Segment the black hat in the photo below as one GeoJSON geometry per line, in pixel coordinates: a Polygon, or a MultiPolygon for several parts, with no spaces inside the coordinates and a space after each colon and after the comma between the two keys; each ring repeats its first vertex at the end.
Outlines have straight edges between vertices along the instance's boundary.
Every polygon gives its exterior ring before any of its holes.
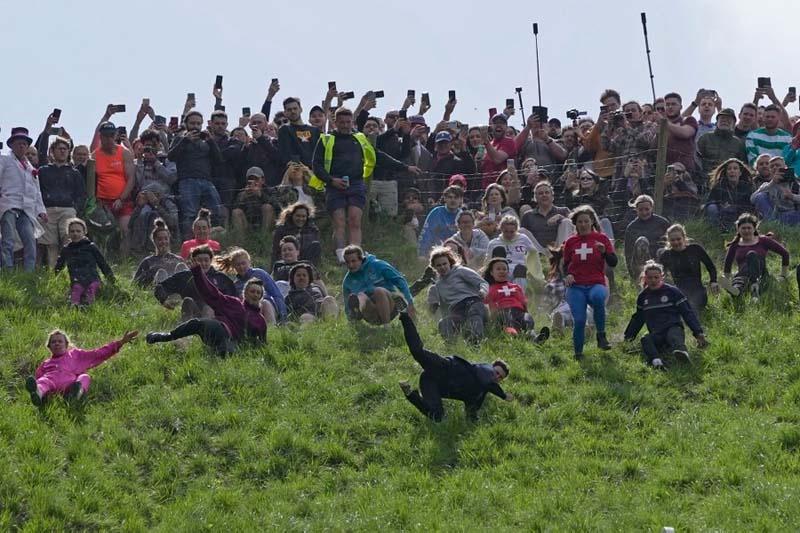
{"type": "Polygon", "coordinates": [[[117,130],[116,126],[111,121],[106,121],[101,123],[98,129],[98,131],[101,135],[106,134],[116,134],[117,130]]]}
{"type": "Polygon", "coordinates": [[[7,140],[6,144],[10,145],[13,141],[21,139],[26,141],[29,145],[33,144],[33,141],[29,135],[29,129],[22,127],[16,127],[12,128],[11,135],[7,140]]]}

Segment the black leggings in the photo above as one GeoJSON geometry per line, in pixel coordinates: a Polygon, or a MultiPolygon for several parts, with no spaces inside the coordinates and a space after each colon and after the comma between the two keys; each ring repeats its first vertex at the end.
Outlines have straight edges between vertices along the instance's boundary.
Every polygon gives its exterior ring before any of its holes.
{"type": "Polygon", "coordinates": [[[225,355],[235,350],[235,345],[232,341],[231,337],[223,323],[215,319],[203,318],[195,318],[178,325],[170,334],[173,340],[194,335],[198,335],[204,344],[214,349],[218,355],[225,355]]]}

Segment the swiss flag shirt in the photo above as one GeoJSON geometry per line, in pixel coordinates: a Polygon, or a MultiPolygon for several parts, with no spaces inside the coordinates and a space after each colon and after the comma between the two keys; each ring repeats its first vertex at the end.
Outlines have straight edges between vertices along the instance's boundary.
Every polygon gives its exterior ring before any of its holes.
{"type": "Polygon", "coordinates": [[[527,302],[524,290],[520,285],[512,282],[504,282],[500,283],[490,283],[489,290],[485,301],[489,306],[491,310],[517,308],[527,311],[527,302]]]}
{"type": "Polygon", "coordinates": [[[598,243],[602,243],[605,247],[605,254],[614,254],[615,252],[612,244],[605,234],[594,231],[586,235],[571,235],[564,244],[564,251],[563,255],[566,272],[573,276],[577,285],[593,285],[600,284],[605,285],[605,257],[597,248],[598,243]]]}

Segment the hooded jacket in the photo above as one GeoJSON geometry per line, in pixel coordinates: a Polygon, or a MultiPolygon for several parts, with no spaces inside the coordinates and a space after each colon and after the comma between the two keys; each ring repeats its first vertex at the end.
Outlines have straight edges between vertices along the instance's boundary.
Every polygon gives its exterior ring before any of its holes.
{"type": "Polygon", "coordinates": [[[468,298],[478,298],[482,300],[488,292],[489,288],[488,284],[478,273],[467,267],[456,265],[449,270],[445,275],[439,277],[428,293],[428,304],[437,305],[445,312],[452,306],[468,298]]]}
{"type": "Polygon", "coordinates": [[[245,337],[254,337],[263,343],[266,339],[266,322],[258,306],[254,306],[236,297],[223,294],[208,278],[199,266],[195,266],[190,271],[199,294],[214,311],[216,319],[222,322],[234,340],[239,340],[245,337]]]}
{"type": "Polygon", "coordinates": [[[414,301],[406,280],[401,273],[388,263],[378,259],[373,254],[365,254],[360,268],[354,272],[348,271],[343,280],[343,293],[346,311],[350,311],[348,303],[349,295],[363,292],[370,295],[377,288],[383,288],[390,292],[400,291],[410,305],[414,301]]]}

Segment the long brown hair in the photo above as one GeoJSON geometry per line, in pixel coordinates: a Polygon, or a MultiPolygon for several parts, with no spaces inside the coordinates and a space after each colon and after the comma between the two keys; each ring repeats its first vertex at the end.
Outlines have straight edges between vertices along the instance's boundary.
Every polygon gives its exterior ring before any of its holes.
{"type": "Polygon", "coordinates": [[[740,181],[752,182],[752,178],[755,173],[750,167],[740,160],[736,158],[729,158],[721,163],[710,172],[709,177],[709,189],[713,189],[718,184],[728,185],[727,170],[727,166],[731,163],[738,163],[741,172],[740,181]]]}
{"type": "Polygon", "coordinates": [[[741,239],[738,229],[742,224],[749,223],[753,225],[754,229],[754,235],[758,237],[758,218],[754,215],[750,213],[742,213],[737,219],[735,223],[737,230],[736,234],[732,240],[726,243],[726,248],[738,244],[741,239]]]}

